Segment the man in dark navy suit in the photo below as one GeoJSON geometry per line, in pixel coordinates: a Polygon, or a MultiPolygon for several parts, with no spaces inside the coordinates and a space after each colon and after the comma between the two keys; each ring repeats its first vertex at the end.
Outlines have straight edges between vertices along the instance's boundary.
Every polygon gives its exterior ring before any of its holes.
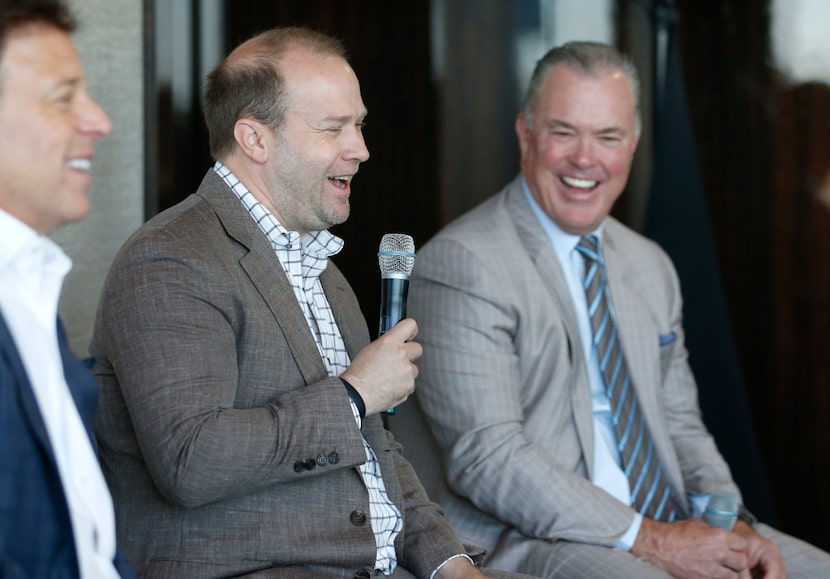
{"type": "Polygon", "coordinates": [[[86,92],[83,70],[69,33],[75,28],[69,12],[55,0],[0,0],[0,577],[9,578],[113,578],[135,575],[125,558],[117,553],[112,501],[98,463],[91,432],[98,398],[96,382],[87,369],[71,353],[56,312],[63,279],[72,262],[46,235],[66,223],[82,219],[89,210],[88,190],[94,141],[111,133],[111,119],[86,92]]]}

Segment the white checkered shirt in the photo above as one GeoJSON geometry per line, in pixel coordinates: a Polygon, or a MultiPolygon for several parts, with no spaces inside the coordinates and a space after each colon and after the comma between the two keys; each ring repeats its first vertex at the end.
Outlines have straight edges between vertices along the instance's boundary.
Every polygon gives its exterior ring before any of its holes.
{"type": "MultiPolygon", "coordinates": [[[[217,161],[213,168],[238,197],[269,240],[291,284],[330,376],[338,376],[349,366],[350,360],[338,327],[319,280],[319,276],[326,268],[329,257],[341,251],[344,241],[325,230],[302,235],[286,230],[264,206],[258,201],[225,165],[217,161]]],[[[377,554],[375,568],[385,574],[392,574],[397,564],[394,543],[396,537],[402,528],[402,515],[388,496],[375,453],[368,443],[363,439],[367,460],[359,469],[369,494],[370,504],[370,519],[377,546],[377,554]]],[[[361,420],[357,406],[352,402],[352,410],[359,428],[361,420]]]]}

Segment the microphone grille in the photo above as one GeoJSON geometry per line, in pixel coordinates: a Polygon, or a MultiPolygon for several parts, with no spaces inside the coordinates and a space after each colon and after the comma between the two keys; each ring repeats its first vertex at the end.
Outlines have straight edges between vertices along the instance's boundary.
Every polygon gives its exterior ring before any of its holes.
{"type": "Polygon", "coordinates": [[[383,276],[399,277],[408,278],[410,275],[414,266],[415,258],[415,248],[413,239],[410,235],[399,233],[388,233],[383,236],[379,246],[378,259],[381,272],[383,276]]]}
{"type": "Polygon", "coordinates": [[[704,514],[704,519],[710,526],[721,528],[731,531],[737,518],[738,510],[738,501],[736,496],[729,493],[712,493],[704,514]]]}

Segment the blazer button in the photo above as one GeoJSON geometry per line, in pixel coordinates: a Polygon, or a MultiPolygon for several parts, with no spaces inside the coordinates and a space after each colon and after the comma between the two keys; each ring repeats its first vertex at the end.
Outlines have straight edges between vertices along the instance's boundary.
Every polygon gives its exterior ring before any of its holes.
{"type": "Polygon", "coordinates": [[[316,459],[316,464],[321,467],[326,465],[328,462],[327,456],[323,455],[318,455],[316,459]]]}
{"type": "Polygon", "coordinates": [[[314,459],[310,458],[305,461],[305,468],[308,470],[313,470],[316,466],[316,462],[314,459]]]}
{"type": "Polygon", "coordinates": [[[350,516],[350,520],[354,525],[358,526],[362,526],[366,524],[367,518],[365,512],[357,510],[352,512],[350,516]]]}
{"type": "Polygon", "coordinates": [[[368,571],[364,569],[365,570],[360,570],[355,573],[354,575],[354,579],[370,579],[371,575],[372,574],[368,571]]]}
{"type": "Polygon", "coordinates": [[[337,464],[339,461],[339,455],[337,452],[333,452],[328,455],[327,459],[329,464],[337,464]]]}
{"type": "Polygon", "coordinates": [[[303,461],[299,460],[294,463],[293,468],[295,472],[299,473],[305,470],[305,465],[303,461]]]}

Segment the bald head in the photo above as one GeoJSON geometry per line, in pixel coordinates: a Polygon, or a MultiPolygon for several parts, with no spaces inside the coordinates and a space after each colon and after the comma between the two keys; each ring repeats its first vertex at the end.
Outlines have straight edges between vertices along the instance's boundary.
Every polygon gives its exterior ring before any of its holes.
{"type": "Polygon", "coordinates": [[[252,119],[275,130],[279,129],[284,119],[287,103],[286,79],[281,64],[287,54],[298,49],[313,55],[346,58],[345,49],[339,41],[324,34],[302,27],[273,28],[256,36],[238,46],[208,77],[203,106],[206,123],[209,133],[211,155],[218,160],[224,160],[234,151],[234,127],[237,121],[244,118],[252,119]]]}

